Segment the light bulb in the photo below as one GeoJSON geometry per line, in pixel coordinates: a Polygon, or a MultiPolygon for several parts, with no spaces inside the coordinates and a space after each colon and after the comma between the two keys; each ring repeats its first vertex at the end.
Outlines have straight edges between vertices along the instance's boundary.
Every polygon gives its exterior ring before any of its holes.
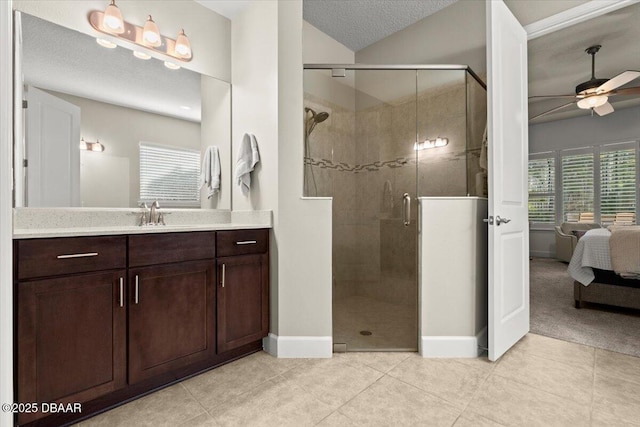
{"type": "Polygon", "coordinates": [[[114,43],[108,40],[100,38],[97,38],[96,41],[98,44],[106,48],[112,49],[117,47],[118,46],[114,43]]]}
{"type": "Polygon", "coordinates": [[[87,150],[88,148],[87,144],[82,137],[79,146],[79,148],[82,150],[87,150]]]}
{"type": "Polygon", "coordinates": [[[165,61],[164,63],[165,67],[166,67],[172,70],[177,70],[181,68],[180,66],[174,63],[169,61],[165,61]]]}
{"type": "Polygon", "coordinates": [[[596,108],[603,105],[608,102],[608,97],[605,95],[591,95],[593,96],[588,96],[578,101],[577,106],[582,109],[587,109],[596,108]]]}
{"type": "Polygon", "coordinates": [[[148,54],[143,52],[134,50],[133,53],[133,54],[135,57],[143,60],[147,60],[151,58],[151,55],[148,54]]]}
{"type": "Polygon", "coordinates": [[[111,0],[111,2],[105,10],[102,23],[104,28],[108,31],[113,33],[120,34],[124,32],[124,23],[121,11],[115,4],[115,0],[111,0]]]}
{"type": "Polygon", "coordinates": [[[175,51],[180,57],[185,58],[191,58],[191,51],[190,42],[187,36],[185,35],[184,30],[181,30],[176,39],[175,51]]]}
{"type": "Polygon", "coordinates": [[[143,42],[148,45],[153,47],[157,47],[161,45],[161,38],[158,27],[150,15],[149,15],[143,29],[143,42]]]}
{"type": "Polygon", "coordinates": [[[98,141],[97,141],[91,145],[91,151],[96,152],[103,152],[104,150],[104,146],[98,141]]]}

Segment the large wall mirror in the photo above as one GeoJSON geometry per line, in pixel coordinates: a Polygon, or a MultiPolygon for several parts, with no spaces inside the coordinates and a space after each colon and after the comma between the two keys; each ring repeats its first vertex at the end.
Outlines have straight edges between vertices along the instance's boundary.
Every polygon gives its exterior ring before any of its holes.
{"type": "Polygon", "coordinates": [[[231,208],[230,167],[230,84],[186,69],[171,70],[157,59],[144,60],[134,56],[132,51],[121,47],[109,49],[99,45],[95,38],[25,13],[16,12],[16,83],[17,109],[22,99],[27,101],[17,122],[15,149],[15,206],[20,207],[132,207],[157,199],[166,207],[231,208]],[[200,166],[203,153],[212,145],[219,148],[222,175],[220,191],[209,198],[207,189],[200,190],[200,166]]]}

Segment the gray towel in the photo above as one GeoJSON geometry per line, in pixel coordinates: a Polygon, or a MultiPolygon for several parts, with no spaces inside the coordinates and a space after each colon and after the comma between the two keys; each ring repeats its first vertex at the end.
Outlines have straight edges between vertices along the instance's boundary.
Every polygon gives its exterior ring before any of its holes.
{"type": "Polygon", "coordinates": [[[250,174],[254,169],[255,166],[260,160],[257,143],[255,136],[251,134],[245,134],[240,145],[238,153],[238,158],[236,164],[236,172],[235,174],[237,183],[240,187],[242,192],[246,197],[249,193],[251,182],[250,174]]]}
{"type": "Polygon", "coordinates": [[[203,157],[202,162],[200,184],[201,188],[206,185],[208,189],[208,193],[207,197],[210,199],[220,190],[221,176],[221,169],[219,155],[219,149],[215,146],[209,146],[206,150],[203,157]]]}

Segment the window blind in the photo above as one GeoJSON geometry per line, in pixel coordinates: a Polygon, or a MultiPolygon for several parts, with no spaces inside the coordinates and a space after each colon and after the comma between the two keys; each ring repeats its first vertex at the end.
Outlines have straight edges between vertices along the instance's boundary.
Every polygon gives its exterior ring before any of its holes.
{"type": "Polygon", "coordinates": [[[601,207],[601,215],[614,215],[621,212],[635,212],[636,208],[636,162],[635,149],[624,149],[626,150],[608,151],[600,153],[601,207]]]}
{"type": "Polygon", "coordinates": [[[165,146],[140,142],[140,200],[145,201],[151,201],[155,200],[182,203],[186,205],[199,203],[200,197],[199,185],[200,167],[200,152],[196,150],[165,146]]]}
{"type": "Polygon", "coordinates": [[[576,214],[589,212],[594,213],[594,157],[592,153],[587,154],[569,155],[562,156],[562,183],[563,205],[563,217],[565,220],[569,217],[575,217],[576,214]]]}
{"type": "Polygon", "coordinates": [[[528,177],[529,199],[528,205],[529,211],[529,220],[538,223],[555,223],[555,158],[530,159],[528,166],[528,177]]]}

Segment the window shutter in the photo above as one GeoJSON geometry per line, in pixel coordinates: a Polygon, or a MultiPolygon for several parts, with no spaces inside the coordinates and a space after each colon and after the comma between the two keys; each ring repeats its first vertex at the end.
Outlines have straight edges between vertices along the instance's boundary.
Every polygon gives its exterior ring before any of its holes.
{"type": "Polygon", "coordinates": [[[200,173],[200,152],[196,150],[165,146],[141,142],[140,147],[140,200],[145,201],[151,201],[155,200],[173,202],[180,204],[190,205],[198,203],[200,199],[199,183],[200,173]]]}
{"type": "Polygon", "coordinates": [[[635,149],[624,149],[626,150],[609,151],[601,152],[600,157],[601,205],[601,215],[614,215],[621,212],[636,212],[636,162],[635,149]]]}
{"type": "Polygon", "coordinates": [[[555,198],[554,194],[555,180],[555,158],[530,159],[528,166],[529,208],[529,220],[538,223],[555,223],[555,198]]]}
{"type": "Polygon", "coordinates": [[[594,213],[594,158],[593,154],[579,154],[577,155],[567,155],[562,157],[562,183],[563,205],[563,218],[576,214],[588,212],[594,213]]]}

